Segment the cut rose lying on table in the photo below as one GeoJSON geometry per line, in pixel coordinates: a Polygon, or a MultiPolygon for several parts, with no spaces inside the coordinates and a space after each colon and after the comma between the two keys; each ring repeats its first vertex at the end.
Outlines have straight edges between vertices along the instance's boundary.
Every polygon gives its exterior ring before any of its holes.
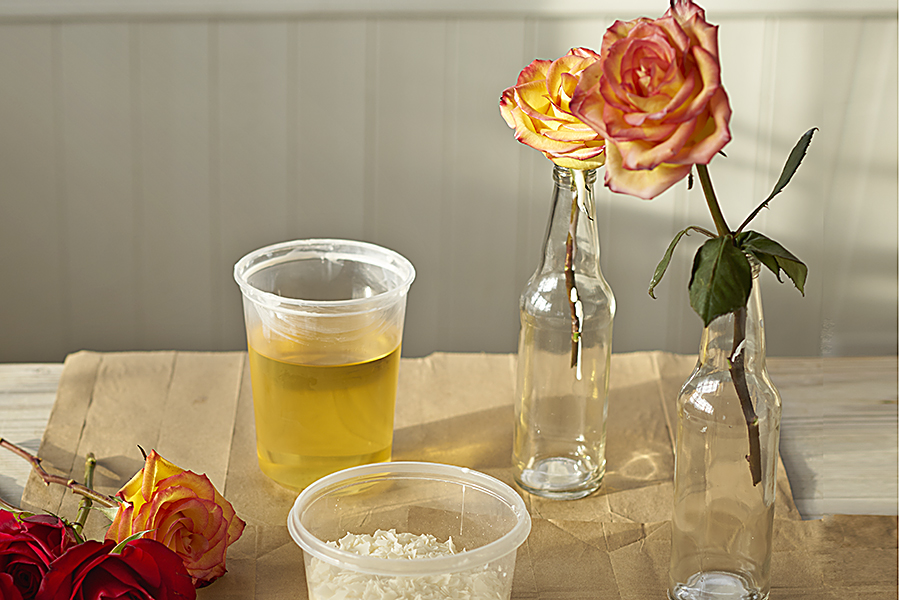
{"type": "Polygon", "coordinates": [[[1,501],[0,518],[0,600],[92,600],[120,597],[162,600],[196,598],[196,588],[207,586],[225,573],[226,549],[239,538],[245,526],[229,502],[222,497],[206,476],[181,469],[153,451],[146,455],[144,467],[111,499],[91,489],[95,460],[89,455],[85,475],[85,485],[45,472],[37,457],[1,438],[0,445],[29,460],[44,482],[64,485],[83,496],[76,519],[73,523],[56,516],[24,512],[1,501]],[[92,504],[113,519],[103,542],[82,539],[81,531],[92,504]]]}

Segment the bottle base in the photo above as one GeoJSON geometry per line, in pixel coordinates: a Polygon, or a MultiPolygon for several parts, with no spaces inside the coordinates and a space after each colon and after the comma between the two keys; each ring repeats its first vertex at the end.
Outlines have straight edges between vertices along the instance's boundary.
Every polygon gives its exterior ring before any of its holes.
{"type": "Polygon", "coordinates": [[[531,494],[550,499],[571,500],[585,497],[599,489],[603,477],[603,473],[598,474],[595,470],[584,469],[584,462],[567,457],[551,457],[536,462],[529,468],[524,470],[515,477],[517,484],[531,494]]]}
{"type": "Polygon", "coordinates": [[[699,572],[691,576],[686,583],[680,583],[668,590],[668,600],[766,600],[769,596],[753,588],[745,578],[737,574],[718,571],[699,572]]]}

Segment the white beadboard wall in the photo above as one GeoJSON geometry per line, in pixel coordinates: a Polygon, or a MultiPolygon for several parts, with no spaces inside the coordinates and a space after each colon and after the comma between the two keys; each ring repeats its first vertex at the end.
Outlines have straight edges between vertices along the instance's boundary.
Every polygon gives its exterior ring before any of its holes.
{"type": "MultiPolygon", "coordinates": [[[[75,350],[221,350],[245,348],[239,290],[232,280],[232,266],[244,253],[263,245],[300,237],[348,237],[380,243],[407,255],[419,272],[409,297],[403,354],[416,357],[435,351],[515,351],[518,294],[536,265],[549,208],[551,164],[538,153],[517,143],[496,108],[500,93],[534,57],[556,58],[578,44],[598,49],[604,29],[615,20],[663,12],[666,2],[588,2],[584,0],[473,2],[386,0],[215,2],[0,0],[0,362],[56,362],[75,350]]],[[[791,185],[754,221],[754,228],[780,241],[810,266],[806,297],[764,272],[763,291],[770,355],[896,355],[898,315],[898,59],[896,6],[882,0],[855,3],[767,0],[749,12],[723,0],[709,0],[706,16],[719,25],[724,80],[734,111],[733,140],[709,167],[727,218],[735,226],[770,190],[793,143],[809,127],[819,127],[808,157],[791,185]]],[[[684,240],[654,302],[646,292],[650,276],[674,233],[690,224],[710,225],[701,191],[679,185],[650,203],[597,188],[603,269],[618,298],[614,351],[657,349],[696,353],[701,324],[688,305],[686,287],[697,235],[684,240]]]]}

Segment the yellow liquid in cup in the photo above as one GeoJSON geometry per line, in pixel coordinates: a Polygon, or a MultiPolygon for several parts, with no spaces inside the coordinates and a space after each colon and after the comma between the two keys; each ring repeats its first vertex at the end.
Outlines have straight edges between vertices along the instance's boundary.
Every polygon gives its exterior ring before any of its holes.
{"type": "Polygon", "coordinates": [[[352,466],[390,460],[392,442],[394,409],[400,360],[400,346],[390,348],[386,335],[373,340],[357,351],[325,356],[308,350],[298,350],[296,345],[285,341],[263,348],[249,347],[249,353],[257,437],[257,449],[260,468],[270,478],[291,489],[300,490],[325,475],[352,466]]]}

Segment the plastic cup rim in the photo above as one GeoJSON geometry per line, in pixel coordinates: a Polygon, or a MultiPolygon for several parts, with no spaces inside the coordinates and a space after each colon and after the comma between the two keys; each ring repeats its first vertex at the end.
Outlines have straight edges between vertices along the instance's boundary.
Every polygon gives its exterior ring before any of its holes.
{"type": "Polygon", "coordinates": [[[287,522],[290,535],[301,548],[312,556],[339,568],[371,574],[391,576],[424,576],[463,571],[495,561],[517,550],[529,535],[531,527],[531,519],[523,500],[510,486],[493,477],[469,468],[423,461],[396,461],[351,467],[323,477],[304,489],[297,497],[288,515],[287,522]],[[327,545],[300,524],[300,510],[323,490],[342,482],[380,473],[385,474],[427,475],[437,480],[465,484],[494,496],[504,503],[516,516],[516,525],[500,538],[478,548],[443,557],[411,560],[400,560],[358,555],[327,545]]]}
{"type": "Polygon", "coordinates": [[[365,311],[367,306],[405,296],[416,275],[415,268],[408,259],[394,250],[372,243],[355,240],[332,238],[309,238],[276,243],[256,249],[246,254],[234,264],[233,275],[242,292],[243,296],[258,304],[287,312],[313,313],[317,316],[343,316],[349,314],[356,308],[365,311]],[[401,282],[389,290],[367,297],[342,300],[309,300],[285,297],[262,290],[251,285],[248,280],[249,276],[266,267],[279,262],[290,262],[290,250],[309,250],[328,245],[359,248],[370,251],[368,255],[348,255],[355,257],[365,257],[371,260],[359,262],[368,262],[390,270],[401,276],[401,282]],[[261,260],[256,264],[250,266],[252,262],[267,254],[275,254],[283,251],[287,252],[277,259],[261,260]],[[316,312],[316,309],[339,309],[336,313],[316,312]]]}

